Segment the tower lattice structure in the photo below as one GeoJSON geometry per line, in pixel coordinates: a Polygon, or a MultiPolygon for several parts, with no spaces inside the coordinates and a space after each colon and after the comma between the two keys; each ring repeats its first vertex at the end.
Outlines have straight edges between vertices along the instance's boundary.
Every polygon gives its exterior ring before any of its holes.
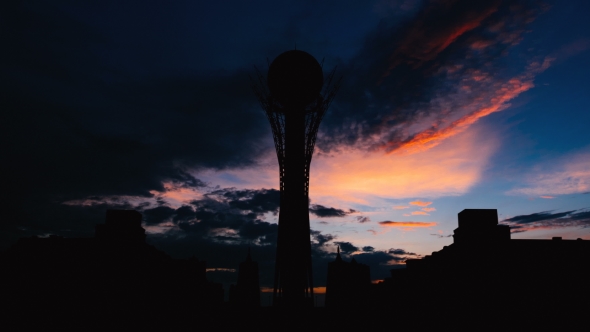
{"type": "Polygon", "coordinates": [[[309,188],[310,166],[320,123],[336,93],[340,85],[340,79],[335,79],[335,68],[325,78],[321,92],[314,101],[304,106],[298,105],[281,104],[271,93],[262,74],[257,70],[257,80],[253,81],[253,88],[271,126],[279,166],[280,180],[280,205],[275,272],[273,299],[273,306],[313,306],[313,286],[309,211],[309,188]]]}

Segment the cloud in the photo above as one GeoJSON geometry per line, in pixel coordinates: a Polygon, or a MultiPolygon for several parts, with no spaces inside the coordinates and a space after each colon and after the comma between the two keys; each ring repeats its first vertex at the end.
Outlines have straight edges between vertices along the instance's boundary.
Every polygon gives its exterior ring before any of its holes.
{"type": "Polygon", "coordinates": [[[365,252],[371,252],[375,251],[375,248],[371,246],[365,246],[361,249],[365,252]]]}
{"type": "Polygon", "coordinates": [[[433,203],[431,202],[424,201],[416,200],[418,201],[413,201],[408,204],[425,207],[430,205],[433,203]]]}
{"type": "Polygon", "coordinates": [[[320,153],[313,158],[311,165],[310,194],[315,201],[334,199],[347,202],[367,204],[367,199],[376,196],[395,199],[405,199],[411,197],[430,197],[451,196],[464,194],[481,179],[483,172],[493,154],[497,150],[499,143],[495,136],[484,127],[478,126],[476,130],[467,131],[430,150],[416,154],[385,155],[379,151],[372,152],[353,149],[327,154],[320,153]]]}
{"type": "Polygon", "coordinates": [[[415,211],[411,212],[411,215],[429,215],[429,214],[423,211],[415,211]]]}
{"type": "Polygon", "coordinates": [[[159,206],[157,207],[143,210],[142,212],[144,219],[145,223],[149,225],[161,223],[171,217],[175,214],[175,209],[171,208],[167,206],[159,206]]]}
{"type": "Polygon", "coordinates": [[[544,229],[554,229],[570,227],[590,227],[590,211],[584,209],[554,213],[551,211],[546,211],[534,213],[527,215],[521,215],[506,219],[501,222],[503,224],[510,225],[512,233],[524,232],[526,231],[544,229]]]}
{"type": "Polygon", "coordinates": [[[153,208],[139,206],[135,207],[142,212],[150,233],[168,233],[171,226],[176,232],[193,234],[192,236],[211,241],[235,245],[256,243],[262,245],[268,245],[276,241],[277,225],[264,220],[266,214],[278,214],[280,195],[277,189],[247,189],[223,188],[204,193],[199,199],[195,199],[175,209],[165,203],[153,208]],[[166,229],[157,229],[162,226],[166,229]]]}
{"type": "Polygon", "coordinates": [[[519,188],[515,188],[507,192],[508,195],[522,195],[547,198],[549,196],[584,193],[590,190],[590,152],[584,151],[567,155],[555,160],[533,167],[529,175],[524,178],[525,185],[519,188]]]}
{"type": "Polygon", "coordinates": [[[547,199],[553,199],[556,197],[552,196],[544,195],[542,196],[540,196],[540,198],[547,199]]]}
{"type": "Polygon", "coordinates": [[[581,38],[563,46],[558,50],[552,54],[552,57],[556,58],[557,61],[563,61],[571,57],[576,56],[583,53],[589,49],[590,49],[590,38],[581,38]]]}
{"type": "Polygon", "coordinates": [[[436,210],[436,208],[432,207],[428,208],[422,208],[422,211],[429,212],[437,211],[436,210]]]}
{"type": "Polygon", "coordinates": [[[550,213],[553,211],[548,211],[535,213],[527,215],[521,215],[510,218],[503,220],[506,222],[518,224],[524,224],[541,221],[546,220],[551,220],[564,217],[576,211],[574,210],[565,212],[557,213],[550,213]]]}
{"type": "Polygon", "coordinates": [[[429,235],[435,236],[439,238],[448,238],[454,236],[451,234],[446,235],[438,234],[431,234],[429,235]]]}
{"type": "Polygon", "coordinates": [[[333,242],[340,247],[341,252],[346,253],[350,253],[355,252],[360,250],[359,247],[354,246],[352,243],[348,242],[333,242]]]}
{"type": "Polygon", "coordinates": [[[280,192],[275,189],[247,190],[249,189],[241,190],[236,190],[231,188],[229,189],[224,189],[211,192],[209,195],[216,195],[221,196],[228,201],[228,204],[232,207],[237,209],[250,211],[257,214],[263,214],[269,212],[277,215],[280,205],[280,192]]]}
{"type": "Polygon", "coordinates": [[[403,221],[382,221],[378,223],[383,226],[390,227],[402,227],[415,228],[432,227],[437,225],[437,223],[435,222],[425,222],[403,221]]]}
{"type": "Polygon", "coordinates": [[[323,234],[319,231],[314,230],[310,230],[311,235],[313,239],[314,244],[316,244],[318,248],[323,246],[327,243],[335,239],[336,238],[334,235],[330,234],[323,234]]]}
{"type": "Polygon", "coordinates": [[[407,20],[391,17],[391,21],[385,20],[367,37],[364,47],[343,71],[345,81],[335,106],[327,115],[318,140],[318,147],[326,152],[344,145],[359,146],[369,150],[417,152],[427,150],[464,131],[483,117],[508,108],[510,101],[534,86],[534,77],[549,66],[551,59],[530,58],[521,63],[521,74],[514,74],[501,60],[510,54],[511,47],[519,43],[528,26],[545,8],[537,1],[484,2],[458,1],[424,1],[412,18],[407,20]]]}
{"type": "Polygon", "coordinates": [[[356,216],[356,221],[360,223],[364,223],[369,222],[371,221],[369,217],[363,216],[358,216],[357,218],[356,216]]]}
{"type": "Polygon", "coordinates": [[[351,213],[356,212],[353,210],[345,211],[341,209],[337,209],[332,207],[327,207],[322,205],[316,204],[312,204],[309,209],[310,213],[311,213],[321,218],[338,217],[343,217],[351,213]]]}
{"type": "Polygon", "coordinates": [[[408,206],[394,206],[393,209],[397,210],[406,209],[410,207],[408,206]]]}
{"type": "Polygon", "coordinates": [[[388,250],[388,253],[396,255],[401,255],[416,256],[420,256],[415,253],[409,252],[403,249],[398,249],[392,248],[388,250]]]}

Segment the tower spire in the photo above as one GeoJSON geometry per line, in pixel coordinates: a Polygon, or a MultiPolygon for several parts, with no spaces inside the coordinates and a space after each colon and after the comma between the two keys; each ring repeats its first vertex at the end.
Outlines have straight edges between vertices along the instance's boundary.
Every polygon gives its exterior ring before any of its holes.
{"type": "Polygon", "coordinates": [[[337,250],[337,254],[336,261],[342,261],[342,259],[340,253],[340,247],[338,244],[337,250]]]}

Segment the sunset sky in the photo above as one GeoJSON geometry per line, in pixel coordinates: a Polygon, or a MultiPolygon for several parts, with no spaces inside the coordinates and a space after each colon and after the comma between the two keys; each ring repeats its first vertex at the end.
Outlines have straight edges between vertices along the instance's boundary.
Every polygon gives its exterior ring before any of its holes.
{"type": "Polygon", "coordinates": [[[260,262],[263,287],[272,285],[278,202],[278,167],[270,126],[252,90],[250,76],[266,72],[270,60],[293,47],[310,53],[322,62],[325,73],[335,68],[343,83],[320,127],[311,169],[310,204],[316,286],[325,286],[325,264],[333,259],[338,244],[345,256],[370,265],[373,280],[382,279],[405,259],[429,254],[451,243],[459,211],[468,208],[498,208],[500,221],[513,226],[512,238],[590,238],[590,26],[588,1],[496,0],[228,1],[143,1],[57,2],[17,1],[1,5],[2,57],[1,139],[3,186],[1,201],[0,249],[5,249],[21,237],[35,235],[92,236],[107,208],[139,209],[144,215],[148,242],[178,258],[194,256],[207,261],[211,279],[228,283],[236,280],[235,270],[251,245],[253,258],[260,262]]]}

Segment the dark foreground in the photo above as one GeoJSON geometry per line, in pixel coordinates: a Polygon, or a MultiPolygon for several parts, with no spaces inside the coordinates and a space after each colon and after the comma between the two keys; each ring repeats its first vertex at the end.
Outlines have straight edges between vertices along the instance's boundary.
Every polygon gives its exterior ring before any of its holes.
{"type": "Polygon", "coordinates": [[[445,306],[433,308],[425,305],[421,308],[379,308],[365,309],[361,308],[332,310],[321,308],[302,310],[269,308],[241,309],[228,307],[208,308],[198,308],[160,303],[142,307],[110,307],[94,308],[87,306],[60,305],[57,298],[55,305],[43,308],[37,307],[33,304],[28,308],[6,308],[2,313],[2,320],[5,326],[14,326],[21,330],[35,328],[70,328],[79,330],[104,329],[211,330],[232,331],[241,330],[283,330],[294,331],[298,330],[329,331],[342,330],[377,331],[407,329],[454,329],[479,330],[492,328],[511,329],[568,328],[586,330],[588,323],[588,302],[573,304],[556,304],[534,309],[522,308],[515,310],[505,310],[502,303],[491,304],[486,308],[479,306],[445,306]]]}

